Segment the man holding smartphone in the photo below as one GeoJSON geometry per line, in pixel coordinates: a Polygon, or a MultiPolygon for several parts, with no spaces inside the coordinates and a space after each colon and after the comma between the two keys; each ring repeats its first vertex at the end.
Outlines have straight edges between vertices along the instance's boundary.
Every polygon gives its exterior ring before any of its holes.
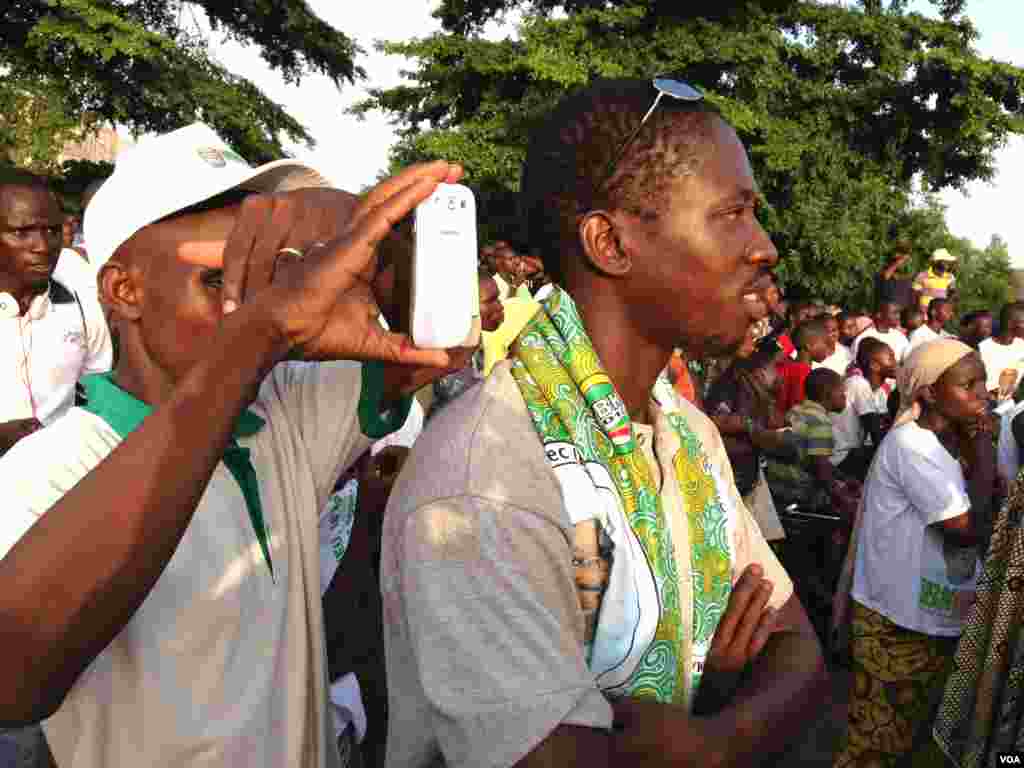
{"type": "Polygon", "coordinates": [[[538,249],[557,286],[483,385],[462,396],[417,443],[394,489],[385,519],[382,572],[390,716],[388,767],[469,766],[749,765],[791,744],[822,704],[827,682],[820,646],[786,575],[738,495],[720,435],[705,415],[678,399],[660,375],[679,342],[689,358],[728,354],[740,344],[750,324],[766,311],[764,298],[778,254],[755,216],[758,192],[745,151],[734,130],[686,83],[659,80],[598,82],[567,97],[532,135],[520,186],[529,245],[538,249]]]}
{"type": "Polygon", "coordinates": [[[0,482],[7,492],[0,522],[0,726],[41,721],[58,766],[77,768],[126,765],[339,766],[341,759],[328,713],[317,516],[340,474],[375,440],[403,423],[408,403],[404,396],[457,362],[449,352],[417,350],[404,335],[386,332],[378,321],[376,251],[393,227],[442,182],[457,182],[462,169],[442,162],[414,167],[374,187],[361,199],[330,188],[315,171],[289,159],[252,169],[208,128],[198,124],[150,140],[126,154],[85,213],[91,258],[100,266],[99,293],[119,342],[114,371],[84,379],[88,403],[21,441],[0,460],[0,482]]]}

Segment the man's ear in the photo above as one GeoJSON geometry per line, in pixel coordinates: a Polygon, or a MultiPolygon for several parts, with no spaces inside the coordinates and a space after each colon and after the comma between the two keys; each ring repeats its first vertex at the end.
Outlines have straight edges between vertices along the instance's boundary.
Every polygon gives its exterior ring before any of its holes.
{"type": "Polygon", "coordinates": [[[589,211],[581,220],[578,229],[579,239],[585,256],[590,265],[601,274],[611,277],[625,277],[632,269],[632,260],[622,247],[616,226],[607,212],[602,210],[589,211]]]}
{"type": "Polygon", "coordinates": [[[125,319],[129,321],[137,321],[141,315],[142,305],[141,272],[115,256],[101,267],[97,278],[100,301],[108,315],[125,319]]]}

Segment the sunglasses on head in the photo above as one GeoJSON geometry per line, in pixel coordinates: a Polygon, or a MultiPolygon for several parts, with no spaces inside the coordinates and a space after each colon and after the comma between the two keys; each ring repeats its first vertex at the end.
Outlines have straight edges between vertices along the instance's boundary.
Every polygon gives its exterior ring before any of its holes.
{"type": "Polygon", "coordinates": [[[664,96],[668,96],[677,100],[688,103],[698,103],[704,100],[704,96],[702,92],[685,82],[668,78],[659,77],[653,79],[652,84],[657,94],[653,102],[637,126],[622,143],[608,164],[597,188],[600,189],[612,176],[622,158],[627,150],[636,138],[645,124],[656,109],[664,96]]]}

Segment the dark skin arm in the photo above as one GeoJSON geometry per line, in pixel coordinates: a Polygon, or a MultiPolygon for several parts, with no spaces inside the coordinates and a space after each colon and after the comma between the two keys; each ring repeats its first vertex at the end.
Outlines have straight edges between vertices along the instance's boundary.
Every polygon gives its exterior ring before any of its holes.
{"type": "Polygon", "coordinates": [[[621,699],[613,703],[616,726],[611,732],[560,725],[535,750],[517,764],[529,768],[552,766],[691,766],[705,768],[750,766],[786,748],[805,729],[807,720],[813,717],[827,691],[828,679],[818,642],[799,600],[794,595],[765,621],[763,610],[758,616],[766,598],[761,580],[753,566],[746,571],[730,599],[730,610],[744,615],[729,629],[724,616],[715,641],[728,634],[730,641],[717,654],[721,668],[715,670],[710,659],[696,704],[718,711],[709,716],[691,716],[684,707],[645,700],[621,699]],[[762,650],[753,645],[734,654],[733,650],[765,630],[762,650]],[[748,665],[749,673],[736,691],[739,671],[748,665]],[[746,626],[741,632],[729,630],[746,626]]]}
{"type": "Polygon", "coordinates": [[[0,644],[6,649],[0,661],[0,677],[14,683],[0,687],[0,722],[9,725],[33,723],[54,713],[80,674],[130,620],[168,563],[226,446],[234,424],[258,379],[288,348],[270,324],[241,313],[224,324],[217,346],[223,354],[196,365],[167,404],[158,408],[100,464],[49,510],[0,562],[0,644]],[[38,566],[66,557],[76,563],[73,584],[66,570],[38,566]],[[215,392],[222,408],[209,408],[215,392]]]}
{"type": "Polygon", "coordinates": [[[19,419],[0,423],[0,457],[13,447],[17,442],[41,428],[42,424],[36,418],[29,418],[25,419],[19,419]]]}
{"type": "Polygon", "coordinates": [[[969,467],[967,474],[967,489],[971,505],[967,513],[937,524],[944,536],[948,537],[961,546],[978,545],[987,541],[991,534],[992,524],[992,511],[996,474],[995,470],[996,462],[995,450],[990,432],[980,428],[971,435],[962,438],[962,450],[969,467]]]}
{"type": "Polygon", "coordinates": [[[282,264],[273,281],[249,303],[223,319],[209,354],[184,375],[168,398],[108,456],[43,515],[0,562],[0,679],[14,682],[0,687],[0,725],[18,725],[40,721],[54,712],[79,676],[132,618],[172,557],[227,443],[235,421],[272,365],[290,355],[311,359],[377,359],[414,365],[445,366],[451,361],[447,353],[414,349],[406,337],[385,333],[369,311],[376,246],[393,225],[442,181],[458,179],[457,169],[440,163],[415,167],[371,191],[354,213],[350,231],[299,264],[282,264]],[[52,562],[75,562],[74,579],[52,562]]]}
{"type": "Polygon", "coordinates": [[[887,264],[880,272],[880,276],[885,280],[892,280],[897,272],[909,259],[909,255],[900,255],[887,264]]]}
{"type": "Polygon", "coordinates": [[[734,435],[740,437],[747,437],[757,447],[775,454],[785,455],[792,453],[783,433],[776,430],[766,430],[755,428],[748,432],[746,421],[742,416],[735,414],[711,416],[712,420],[723,435],[734,435]]]}

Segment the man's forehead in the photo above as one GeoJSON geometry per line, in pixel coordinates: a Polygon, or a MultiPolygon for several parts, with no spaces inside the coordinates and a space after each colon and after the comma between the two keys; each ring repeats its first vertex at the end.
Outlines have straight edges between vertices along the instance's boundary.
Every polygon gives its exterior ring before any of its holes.
{"type": "Polygon", "coordinates": [[[119,251],[124,255],[137,261],[141,258],[152,265],[162,264],[168,266],[175,264],[186,266],[209,268],[220,268],[223,264],[223,251],[234,225],[238,212],[238,205],[175,217],[148,225],[131,237],[119,251]]]}
{"type": "Polygon", "coordinates": [[[6,184],[0,186],[0,215],[7,216],[45,215],[46,216],[61,215],[60,209],[55,196],[50,190],[43,186],[38,186],[6,184]]]}
{"type": "Polygon", "coordinates": [[[733,200],[740,202],[759,197],[760,191],[744,147],[734,129],[723,120],[717,118],[711,121],[709,140],[696,149],[699,162],[697,173],[685,179],[695,181],[690,191],[705,203],[715,203],[733,200]]]}

